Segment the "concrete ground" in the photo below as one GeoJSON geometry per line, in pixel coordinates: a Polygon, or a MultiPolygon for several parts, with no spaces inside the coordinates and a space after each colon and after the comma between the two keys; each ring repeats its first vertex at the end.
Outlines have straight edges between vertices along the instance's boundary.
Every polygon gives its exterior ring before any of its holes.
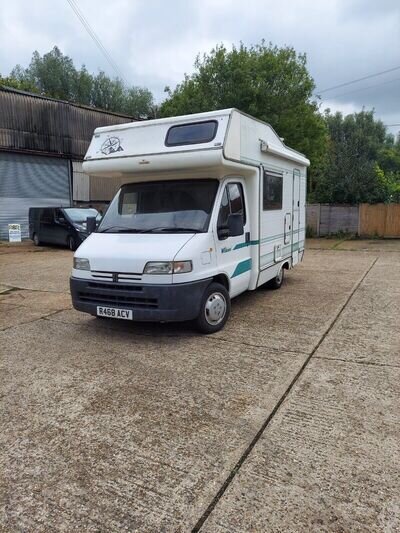
{"type": "Polygon", "coordinates": [[[280,291],[259,290],[234,299],[231,318],[223,331],[213,336],[198,336],[189,325],[146,325],[96,319],[72,310],[67,286],[73,254],[63,249],[0,246],[0,532],[205,531],[209,532],[400,531],[400,241],[338,241],[310,240],[304,263],[289,273],[280,291]]]}

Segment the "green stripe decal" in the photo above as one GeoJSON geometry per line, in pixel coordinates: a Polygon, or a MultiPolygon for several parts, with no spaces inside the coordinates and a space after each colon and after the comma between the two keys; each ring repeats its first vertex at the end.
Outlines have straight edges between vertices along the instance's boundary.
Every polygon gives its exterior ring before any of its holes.
{"type": "Polygon", "coordinates": [[[252,260],[251,259],[247,259],[245,260],[240,262],[236,267],[231,277],[232,278],[233,278],[242,274],[250,270],[252,265],[252,260]]]}
{"type": "Polygon", "coordinates": [[[233,250],[239,249],[253,245],[255,245],[259,244],[259,241],[257,240],[253,240],[255,241],[244,242],[237,244],[234,246],[233,250]]]}

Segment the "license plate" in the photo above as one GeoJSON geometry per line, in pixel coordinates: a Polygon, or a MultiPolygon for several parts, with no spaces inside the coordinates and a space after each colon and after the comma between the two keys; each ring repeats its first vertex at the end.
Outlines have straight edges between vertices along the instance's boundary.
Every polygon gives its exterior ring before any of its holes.
{"type": "Polygon", "coordinates": [[[133,320],[133,312],[132,310],[116,308],[108,307],[97,306],[97,316],[129,320],[133,320]]]}

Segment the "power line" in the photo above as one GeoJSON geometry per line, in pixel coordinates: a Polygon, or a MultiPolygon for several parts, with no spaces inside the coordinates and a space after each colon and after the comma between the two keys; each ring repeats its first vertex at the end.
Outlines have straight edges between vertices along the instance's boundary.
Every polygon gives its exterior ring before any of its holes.
{"type": "Polygon", "coordinates": [[[122,74],[122,73],[117,64],[112,57],[100,40],[79,8],[76,4],[74,0],[67,0],[67,1],[77,17],[80,21],[101,52],[105,57],[120,79],[127,85],[127,83],[122,74]]]}
{"type": "Polygon", "coordinates": [[[350,91],[348,91],[344,93],[340,93],[336,95],[332,96],[332,98],[336,98],[361,91],[366,90],[377,87],[395,82],[400,80],[400,78],[397,78],[390,80],[376,84],[365,87],[361,87],[361,88],[350,91]]]}
{"type": "Polygon", "coordinates": [[[387,127],[391,127],[400,126],[400,123],[396,123],[394,124],[386,124],[383,126],[387,127]]]}
{"type": "Polygon", "coordinates": [[[395,71],[400,69],[400,66],[398,66],[393,68],[383,71],[365,76],[364,77],[353,80],[334,86],[318,91],[318,95],[319,94],[333,90],[339,88],[346,86],[375,77],[391,72],[395,71]]]}

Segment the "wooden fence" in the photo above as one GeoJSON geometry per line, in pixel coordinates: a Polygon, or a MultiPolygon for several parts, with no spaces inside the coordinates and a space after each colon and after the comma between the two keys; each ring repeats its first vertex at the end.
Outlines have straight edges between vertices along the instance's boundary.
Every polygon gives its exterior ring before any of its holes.
{"type": "Polygon", "coordinates": [[[371,237],[400,238],[400,204],[362,204],[353,206],[347,205],[313,204],[308,204],[306,214],[308,231],[317,236],[325,236],[339,232],[355,234],[364,237],[371,237]]]}
{"type": "Polygon", "coordinates": [[[388,238],[400,238],[400,204],[396,204],[377,204],[373,205],[367,204],[360,204],[359,213],[359,236],[376,236],[388,238]]]}

